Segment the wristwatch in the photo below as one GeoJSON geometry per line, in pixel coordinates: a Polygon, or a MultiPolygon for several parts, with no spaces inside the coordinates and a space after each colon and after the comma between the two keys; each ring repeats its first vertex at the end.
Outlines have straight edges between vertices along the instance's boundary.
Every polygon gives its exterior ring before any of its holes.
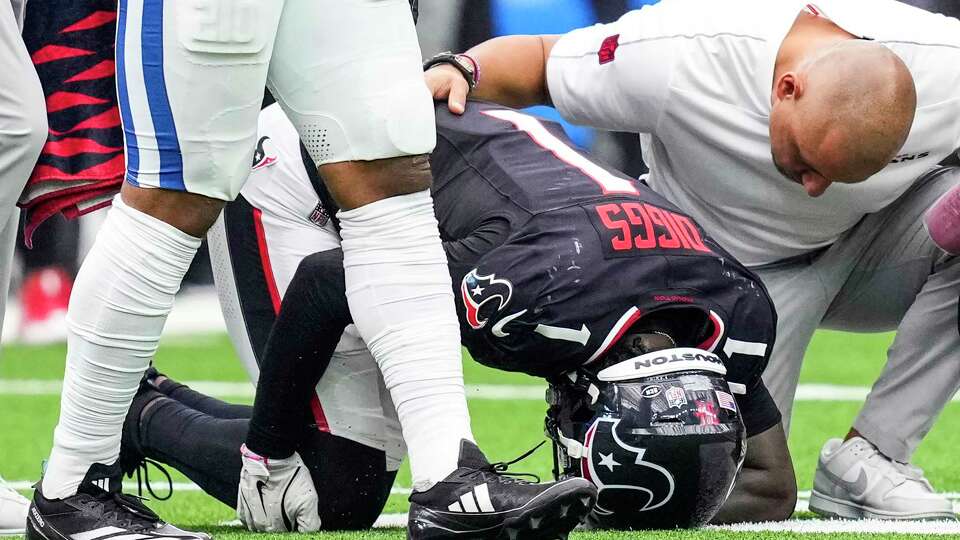
{"type": "Polygon", "coordinates": [[[468,55],[464,54],[455,54],[449,51],[444,51],[426,60],[423,66],[424,71],[440,64],[446,64],[452,66],[462,73],[471,90],[479,83],[480,77],[480,69],[479,64],[475,59],[468,55]]]}

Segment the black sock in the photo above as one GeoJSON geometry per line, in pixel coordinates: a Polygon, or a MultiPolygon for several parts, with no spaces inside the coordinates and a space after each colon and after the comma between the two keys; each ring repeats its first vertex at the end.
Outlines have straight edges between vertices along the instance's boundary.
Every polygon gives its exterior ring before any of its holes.
{"type": "MultiPolygon", "coordinates": [[[[243,419],[216,419],[169,398],[158,398],[142,411],[140,426],[140,446],[147,457],[172,466],[196,483],[207,493],[231,508],[235,508],[241,468],[240,446],[247,434],[247,421],[243,419]]],[[[318,493],[321,520],[324,529],[368,529],[380,514],[388,498],[396,475],[396,471],[386,471],[386,452],[313,428],[301,427],[299,453],[310,472],[318,493]]]]}
{"type": "Polygon", "coordinates": [[[220,419],[250,419],[253,409],[247,405],[231,404],[198,392],[183,384],[168,378],[157,385],[160,392],[177,401],[193,409],[220,419]]]}
{"type": "Polygon", "coordinates": [[[143,410],[140,422],[140,446],[145,456],[172,466],[187,476],[209,494],[229,506],[235,507],[241,466],[240,447],[247,435],[248,419],[220,419],[196,410],[171,398],[158,398],[143,410]]]}

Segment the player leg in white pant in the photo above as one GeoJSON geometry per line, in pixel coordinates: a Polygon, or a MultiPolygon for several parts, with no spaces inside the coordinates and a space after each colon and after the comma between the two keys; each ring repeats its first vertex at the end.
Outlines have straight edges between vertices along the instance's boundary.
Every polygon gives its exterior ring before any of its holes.
{"type": "Polygon", "coordinates": [[[152,357],[175,294],[201,240],[227,200],[235,197],[247,176],[256,141],[256,122],[283,2],[232,1],[172,2],[160,0],[120,0],[118,9],[117,54],[118,95],[125,136],[126,181],[76,279],[68,313],[69,339],[61,413],[47,470],[28,525],[28,538],[39,539],[54,534],[84,534],[107,527],[138,533],[185,537],[202,536],[152,524],[159,520],[134,499],[118,499],[119,481],[118,454],[122,422],[141,377],[152,357]],[[74,497],[96,499],[100,512],[81,512],[70,504],[74,497]]]}
{"type": "Polygon", "coordinates": [[[917,445],[960,385],[960,336],[957,332],[957,291],[960,286],[960,261],[937,250],[923,228],[922,214],[938,197],[958,181],[960,170],[939,169],[918,180],[913,188],[887,208],[869,216],[814,260],[759,271],[778,308],[778,341],[764,378],[787,419],[804,350],[816,326],[857,332],[899,331],[882,372],[845,442],[835,438],[825,445],[818,466],[811,507],[823,513],[848,517],[907,518],[952,517],[952,506],[946,498],[935,493],[917,468],[907,465],[917,445]],[[869,489],[854,486],[859,469],[867,475],[869,489]]]}
{"type": "MultiPolygon", "coordinates": [[[[16,203],[32,171],[47,136],[47,127],[43,91],[27,50],[20,35],[23,3],[0,0],[0,73],[4,73],[0,80],[0,334],[2,332],[19,218],[16,203]]],[[[4,485],[0,478],[0,534],[23,534],[28,501],[4,485]]],[[[0,448],[0,453],[10,449],[0,448]]],[[[0,350],[0,360],[4,356],[0,350]]]]}
{"type": "Polygon", "coordinates": [[[396,405],[410,455],[415,488],[427,489],[456,469],[461,439],[472,440],[462,381],[459,327],[455,315],[451,283],[428,190],[431,179],[425,155],[435,144],[432,102],[420,72],[421,57],[409,8],[405,0],[380,1],[289,0],[279,27],[269,84],[275,97],[296,127],[328,187],[343,210],[340,214],[348,299],[357,329],[375,356],[396,405]]]}

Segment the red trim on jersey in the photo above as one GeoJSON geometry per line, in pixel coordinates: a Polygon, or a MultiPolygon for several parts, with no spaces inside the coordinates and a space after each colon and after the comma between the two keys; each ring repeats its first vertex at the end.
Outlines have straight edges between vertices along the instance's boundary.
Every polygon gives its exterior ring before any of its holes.
{"type": "Polygon", "coordinates": [[[710,310],[709,317],[713,324],[713,334],[703,342],[696,347],[696,348],[712,352],[719,340],[722,336],[724,328],[724,324],[718,315],[710,310]]]}
{"type": "Polygon", "coordinates": [[[330,432],[330,427],[317,395],[314,393],[311,398],[310,405],[316,424],[318,430],[324,432],[330,432]]]}
{"type": "Polygon", "coordinates": [[[628,329],[642,316],[643,312],[634,306],[624,314],[601,345],[601,348],[590,357],[584,364],[588,364],[596,360],[606,354],[619,340],[628,329]]]}
{"type": "Polygon", "coordinates": [[[822,15],[822,13],[819,9],[818,7],[813,4],[807,4],[804,9],[808,10],[812,15],[818,16],[822,15]]]}
{"type": "Polygon", "coordinates": [[[253,217],[259,252],[265,280],[268,291],[270,295],[275,314],[279,314],[281,301],[273,271],[268,250],[262,219],[262,211],[257,208],[253,208],[253,217]]]}
{"type": "MultiPolygon", "coordinates": [[[[265,281],[271,300],[275,314],[279,314],[281,301],[268,250],[265,232],[262,221],[262,210],[253,207],[253,218],[259,253],[265,281]]],[[[311,398],[310,405],[318,430],[325,432],[330,432],[329,424],[319,400],[315,392],[311,398]]]]}

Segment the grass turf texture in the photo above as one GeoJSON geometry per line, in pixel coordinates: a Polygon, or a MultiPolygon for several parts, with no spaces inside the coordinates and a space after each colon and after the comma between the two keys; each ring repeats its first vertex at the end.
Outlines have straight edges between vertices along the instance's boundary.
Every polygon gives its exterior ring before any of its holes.
{"type": "MultiPolygon", "coordinates": [[[[38,478],[41,459],[48,455],[58,411],[58,397],[50,395],[12,395],[0,393],[0,451],[3,475],[9,480],[30,480],[38,478]]],[[[810,348],[802,375],[802,383],[822,383],[868,387],[880,371],[892,334],[857,336],[832,332],[819,332],[810,348]]],[[[510,460],[542,440],[544,403],[530,400],[502,400],[470,399],[474,431],[481,446],[492,460],[510,460]]],[[[155,360],[159,369],[180,380],[238,382],[247,380],[224,335],[165,340],[155,360]]],[[[801,490],[810,490],[818,449],[827,438],[843,436],[860,407],[854,402],[807,401],[796,404],[790,444],[801,490]]],[[[150,503],[165,519],[177,524],[211,531],[221,540],[265,538],[273,535],[255,535],[240,528],[219,525],[234,518],[234,511],[199,492],[179,491],[168,501],[150,503]]],[[[960,491],[960,471],[954,462],[955,449],[960,447],[960,433],[949,427],[960,424],[960,404],[949,405],[915,456],[915,462],[924,468],[933,484],[941,491],[960,491]]],[[[0,379],[9,383],[19,379],[60,380],[63,374],[64,347],[10,347],[6,348],[0,358],[0,379]]],[[[710,530],[706,531],[655,531],[643,536],[668,539],[733,538],[851,538],[859,536],[874,538],[911,538],[907,535],[804,534],[777,532],[752,533],[710,530]]],[[[518,384],[543,385],[539,380],[521,375],[496,372],[467,359],[464,366],[467,384],[518,384]]],[[[512,468],[549,478],[551,463],[550,449],[544,448],[512,468]]],[[[323,533],[316,536],[323,539],[346,538],[382,539],[404,537],[399,528],[351,533],[323,533]]],[[[576,532],[570,538],[598,540],[638,537],[640,533],[576,532]]],[[[408,508],[405,495],[391,495],[385,513],[403,512],[408,508]]],[[[411,485],[406,465],[398,477],[397,486],[404,487],[411,485]]],[[[174,481],[187,481],[180,474],[174,474],[174,481]]]]}

